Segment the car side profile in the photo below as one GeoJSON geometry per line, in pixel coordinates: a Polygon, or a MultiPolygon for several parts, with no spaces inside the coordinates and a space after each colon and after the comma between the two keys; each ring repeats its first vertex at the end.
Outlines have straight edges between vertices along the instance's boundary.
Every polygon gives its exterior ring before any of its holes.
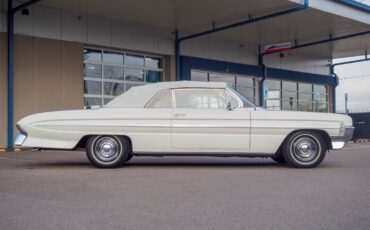
{"type": "Polygon", "coordinates": [[[51,112],[36,114],[25,117],[18,122],[17,126],[20,131],[16,139],[17,146],[43,149],[77,150],[82,148],[86,150],[88,158],[93,165],[103,168],[119,167],[123,165],[134,156],[181,156],[185,155],[200,156],[270,157],[276,161],[281,163],[285,162],[294,167],[306,168],[318,166],[323,160],[328,150],[340,149],[352,138],[353,130],[352,120],[349,116],[337,114],[288,111],[270,111],[257,107],[225,83],[208,82],[177,81],[179,82],[164,82],[134,87],[100,108],[51,112]]]}

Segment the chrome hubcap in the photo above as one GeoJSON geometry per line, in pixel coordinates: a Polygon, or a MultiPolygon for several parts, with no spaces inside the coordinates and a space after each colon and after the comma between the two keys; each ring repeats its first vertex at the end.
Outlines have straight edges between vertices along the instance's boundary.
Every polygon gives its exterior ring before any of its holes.
{"type": "Polygon", "coordinates": [[[314,140],[304,137],[306,138],[301,138],[296,141],[293,145],[293,152],[296,158],[297,158],[301,161],[306,161],[304,162],[310,161],[315,158],[318,154],[318,149],[317,145],[314,140]]]}
{"type": "Polygon", "coordinates": [[[96,154],[95,154],[99,159],[100,160],[107,162],[108,161],[112,161],[116,159],[118,157],[120,150],[118,142],[113,138],[109,137],[103,137],[96,141],[94,149],[96,154]]]}

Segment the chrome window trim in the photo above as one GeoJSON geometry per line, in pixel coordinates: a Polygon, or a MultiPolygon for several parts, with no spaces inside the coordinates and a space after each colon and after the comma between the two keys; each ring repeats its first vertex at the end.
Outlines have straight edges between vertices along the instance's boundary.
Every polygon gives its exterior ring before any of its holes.
{"type": "Polygon", "coordinates": [[[174,99],[173,89],[164,89],[162,90],[161,90],[154,94],[148,101],[144,106],[144,108],[157,109],[173,109],[174,107],[174,101],[173,97],[174,99]],[[170,108],[156,108],[148,107],[148,106],[157,96],[163,92],[165,92],[166,91],[171,91],[170,94],[171,92],[172,107],[170,108]]]}

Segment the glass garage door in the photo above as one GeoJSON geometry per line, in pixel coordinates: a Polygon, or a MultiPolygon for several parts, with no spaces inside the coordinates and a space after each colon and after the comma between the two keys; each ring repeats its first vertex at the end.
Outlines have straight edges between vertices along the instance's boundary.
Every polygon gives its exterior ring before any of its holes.
{"type": "Polygon", "coordinates": [[[256,101],[258,96],[256,91],[257,85],[257,79],[249,76],[234,75],[208,72],[204,71],[192,70],[191,73],[191,79],[194,81],[217,82],[225,82],[227,83],[235,89],[241,94],[250,100],[251,102],[256,103],[256,101]]]}
{"type": "Polygon", "coordinates": [[[84,48],[84,100],[85,106],[99,105],[103,105],[107,103],[117,96],[128,90],[130,87],[163,81],[164,76],[163,65],[163,57],[126,52],[92,48],[84,48]]]}
{"type": "Polygon", "coordinates": [[[267,91],[267,96],[265,99],[265,105],[266,109],[273,110],[291,110],[298,111],[321,112],[329,112],[331,107],[329,101],[328,86],[315,84],[305,83],[300,82],[276,80],[266,79],[264,86],[267,91]]]}

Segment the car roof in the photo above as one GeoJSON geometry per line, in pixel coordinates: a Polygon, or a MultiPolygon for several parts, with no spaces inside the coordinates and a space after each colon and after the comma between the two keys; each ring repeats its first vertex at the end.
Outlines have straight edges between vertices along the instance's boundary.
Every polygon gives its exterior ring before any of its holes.
{"type": "Polygon", "coordinates": [[[162,90],[184,88],[227,88],[227,83],[221,82],[208,82],[186,81],[176,81],[172,82],[164,82],[149,84],[141,86],[132,87],[127,91],[119,96],[118,96],[113,100],[103,107],[138,107],[136,108],[144,107],[149,100],[157,93],[162,90]]]}

